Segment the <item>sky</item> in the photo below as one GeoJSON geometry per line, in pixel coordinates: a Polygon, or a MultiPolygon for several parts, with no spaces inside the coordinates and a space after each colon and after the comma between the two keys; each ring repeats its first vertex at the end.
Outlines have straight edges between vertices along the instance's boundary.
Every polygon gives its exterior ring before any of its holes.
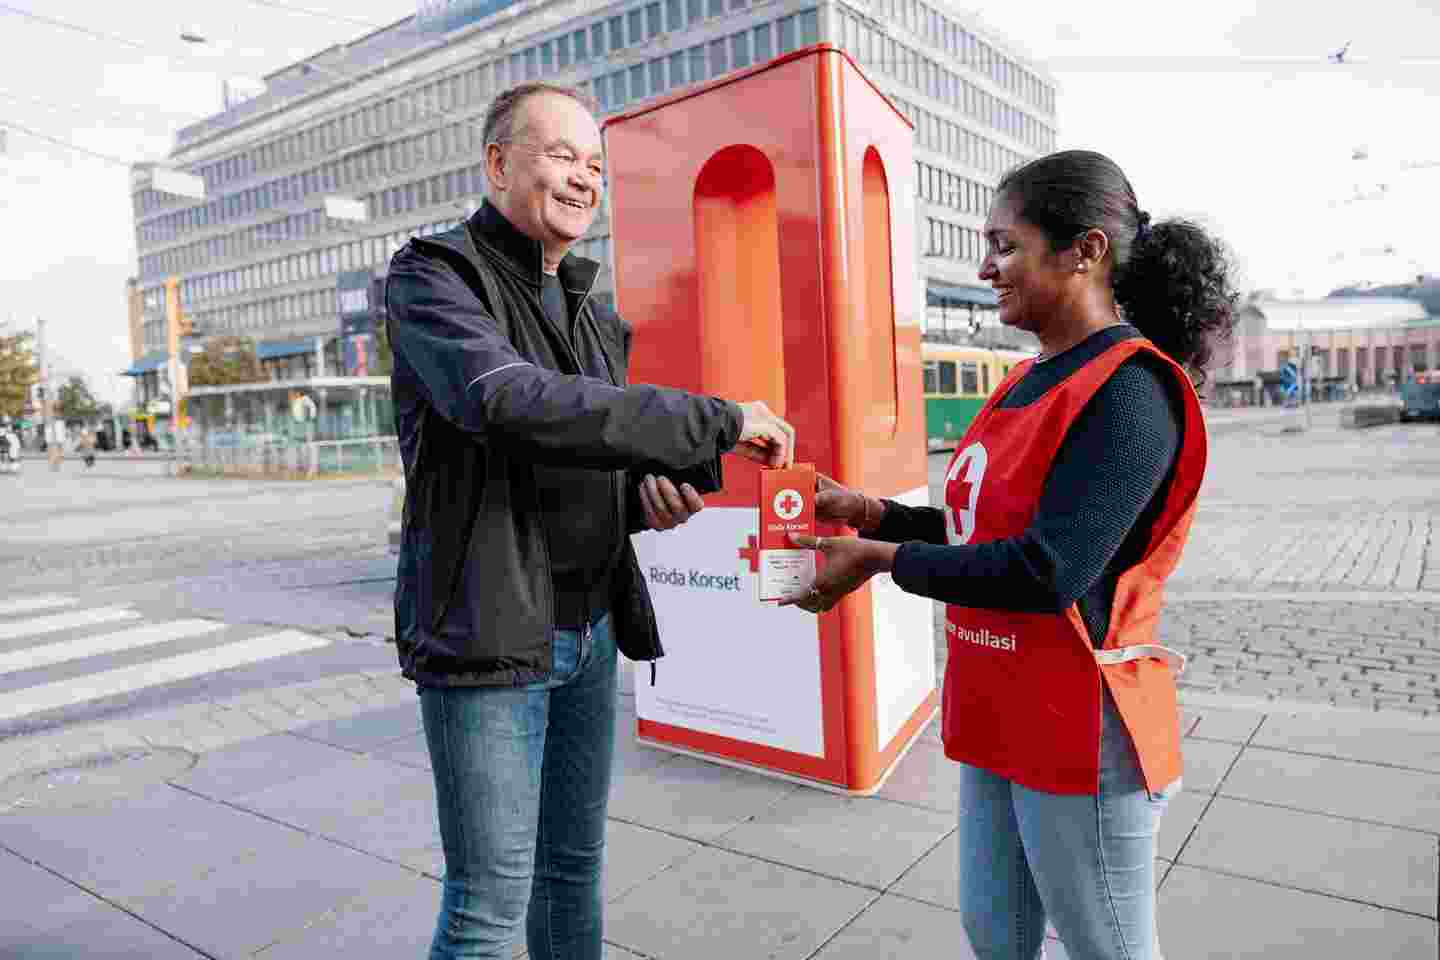
{"type": "MultiPolygon", "coordinates": [[[[1143,206],[1157,218],[1183,216],[1199,220],[1220,235],[1234,251],[1242,285],[1290,296],[1318,296],[1345,283],[1398,282],[1422,271],[1440,274],[1440,123],[1440,0],[1372,0],[1364,4],[1325,5],[1293,0],[1183,4],[1113,0],[1100,4],[1027,1],[951,5],[990,26],[1056,80],[1060,148],[1083,147],[1107,153],[1126,171],[1143,206]],[[1343,65],[1326,57],[1349,43],[1343,65]]],[[[44,314],[56,374],[81,373],[100,397],[122,403],[128,396],[129,348],[124,291],[136,259],[126,161],[162,161],[179,127],[218,110],[225,77],[255,77],[414,12],[415,0],[163,0],[121,4],[84,0],[0,0],[0,119],[111,158],[106,160],[9,128],[0,157],[0,331],[29,328],[44,314]],[[120,41],[20,16],[15,9],[85,27],[120,41]],[[178,39],[185,30],[214,42],[200,47],[178,39]]]]}

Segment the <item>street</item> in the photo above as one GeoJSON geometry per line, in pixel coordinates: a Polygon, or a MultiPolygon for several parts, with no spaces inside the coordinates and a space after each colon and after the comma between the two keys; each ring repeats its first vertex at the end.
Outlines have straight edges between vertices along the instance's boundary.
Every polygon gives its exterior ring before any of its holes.
{"type": "MultiPolygon", "coordinates": [[[[9,588],[0,600],[0,739],[324,676],[394,668],[390,603],[394,559],[384,546],[391,491],[389,478],[304,483],[168,477],[166,461],[114,458],[88,470],[72,459],[57,473],[32,460],[0,503],[0,578],[9,588]]],[[[1440,634],[1440,427],[1413,424],[1341,431],[1336,408],[1321,407],[1310,433],[1283,433],[1299,414],[1276,410],[1214,411],[1211,461],[1193,535],[1172,588],[1163,634],[1192,658],[1185,679],[1191,689],[1430,713],[1440,712],[1440,650],[1432,667],[1427,640],[1440,634]]],[[[928,458],[932,502],[939,502],[948,455],[928,458]]]]}
{"type": "MultiPolygon", "coordinates": [[[[101,461],[92,472],[70,461],[56,474],[31,461],[0,500],[5,595],[0,598],[0,876],[20,925],[0,931],[0,956],[55,956],[194,957],[420,956],[431,929],[443,865],[434,824],[433,790],[412,687],[399,678],[387,634],[394,559],[384,546],[389,480],[273,482],[168,478],[157,461],[101,461]]],[[[1212,422],[1211,466],[1190,547],[1171,591],[1162,633],[1192,659],[1182,682],[1187,772],[1160,834],[1161,919],[1168,957],[1435,957],[1440,886],[1440,720],[1440,489],[1440,427],[1410,425],[1341,431],[1335,410],[1320,410],[1309,433],[1288,433],[1273,412],[1219,411],[1212,422]]],[[[649,748],[624,735],[617,745],[606,882],[608,960],[781,957],[793,960],[966,955],[955,909],[955,766],[944,758],[932,723],[876,798],[847,798],[649,748]]],[[[634,726],[633,682],[627,673],[617,706],[623,730],[634,726]]],[[[948,458],[929,458],[933,500],[948,458]]]]}

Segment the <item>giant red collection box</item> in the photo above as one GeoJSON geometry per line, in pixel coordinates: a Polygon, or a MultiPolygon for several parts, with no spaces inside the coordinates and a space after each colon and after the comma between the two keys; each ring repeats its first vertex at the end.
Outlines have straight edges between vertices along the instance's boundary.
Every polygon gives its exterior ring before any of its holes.
{"type": "MultiPolygon", "coordinates": [[[[819,44],[615,117],[605,123],[617,307],[635,329],[631,381],[669,385],[739,401],[763,400],[798,430],[797,457],[844,484],[906,503],[928,503],[920,357],[919,289],[914,260],[912,127],[842,51],[819,44]]],[[[649,744],[858,794],[874,792],[937,709],[932,603],[899,590],[888,576],[879,576],[823,616],[759,602],[756,564],[758,467],[727,456],[724,491],[707,497],[707,509],[674,531],[641,533],[634,539],[654,600],[666,652],[653,687],[648,669],[636,675],[637,736],[649,744]]]]}

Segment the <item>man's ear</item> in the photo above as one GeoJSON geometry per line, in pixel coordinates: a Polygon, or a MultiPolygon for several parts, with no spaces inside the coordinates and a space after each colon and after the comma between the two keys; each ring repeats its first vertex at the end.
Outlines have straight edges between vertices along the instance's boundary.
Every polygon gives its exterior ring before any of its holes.
{"type": "Polygon", "coordinates": [[[484,165],[488,182],[497,190],[502,191],[508,188],[508,177],[507,156],[501,144],[492,142],[486,145],[484,165]]]}

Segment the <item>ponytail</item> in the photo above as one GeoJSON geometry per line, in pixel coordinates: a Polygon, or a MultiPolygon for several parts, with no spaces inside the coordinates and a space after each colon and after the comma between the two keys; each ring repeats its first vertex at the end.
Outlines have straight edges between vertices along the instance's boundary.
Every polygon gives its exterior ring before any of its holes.
{"type": "Polygon", "coordinates": [[[1197,386],[1203,385],[1215,348],[1231,334],[1237,316],[1238,294],[1232,286],[1230,261],[1223,245],[1194,222],[1172,218],[1149,226],[1147,214],[1140,214],[1142,225],[1130,249],[1127,261],[1114,274],[1114,293],[1125,319],[1156,345],[1161,351],[1187,369],[1197,386]]]}

